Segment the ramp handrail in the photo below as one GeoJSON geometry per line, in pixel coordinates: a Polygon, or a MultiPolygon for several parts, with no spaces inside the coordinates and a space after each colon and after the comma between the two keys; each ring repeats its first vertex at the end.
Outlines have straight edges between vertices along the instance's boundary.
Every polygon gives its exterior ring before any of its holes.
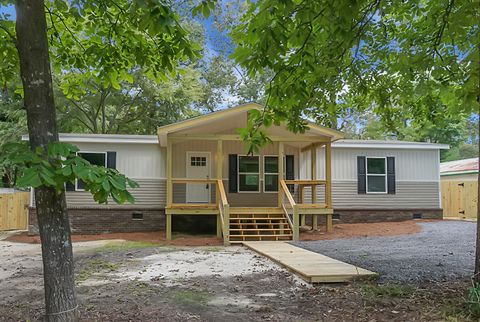
{"type": "Polygon", "coordinates": [[[216,180],[217,186],[217,195],[220,197],[217,197],[217,205],[219,212],[220,219],[222,227],[222,233],[225,246],[229,244],[230,220],[229,209],[229,205],[224,186],[223,181],[219,179],[220,180],[216,180]]]}

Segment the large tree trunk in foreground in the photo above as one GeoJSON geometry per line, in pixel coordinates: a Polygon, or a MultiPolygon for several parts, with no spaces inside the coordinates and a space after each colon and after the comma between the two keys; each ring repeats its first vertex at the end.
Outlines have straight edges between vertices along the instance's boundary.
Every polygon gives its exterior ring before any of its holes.
{"type": "MultiPolygon", "coordinates": [[[[17,38],[17,45],[19,53],[21,73],[24,91],[24,103],[27,115],[30,145],[32,149],[39,147],[45,147],[49,142],[58,141],[55,112],[46,28],[46,23],[43,0],[17,0],[16,6],[17,18],[16,24],[17,38]]],[[[40,187],[35,190],[36,207],[42,247],[46,312],[46,321],[70,321],[75,320],[77,309],[74,286],[73,259],[70,231],[64,192],[58,193],[53,188],[45,187],[40,187]]]]}

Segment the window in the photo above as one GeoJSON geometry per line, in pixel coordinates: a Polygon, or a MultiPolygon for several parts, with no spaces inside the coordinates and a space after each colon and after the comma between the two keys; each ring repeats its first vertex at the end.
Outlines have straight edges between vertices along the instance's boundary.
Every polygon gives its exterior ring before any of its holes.
{"type": "MultiPolygon", "coordinates": [[[[105,152],[77,152],[77,155],[88,161],[93,165],[103,166],[105,167],[107,166],[106,161],[107,157],[107,153],[105,152]]],[[[84,186],[85,184],[81,180],[77,180],[76,183],[76,190],[84,190],[84,186]]]]}
{"type": "Polygon", "coordinates": [[[191,159],[191,166],[206,166],[206,157],[198,157],[192,156],[191,159]]]}
{"type": "Polygon", "coordinates": [[[387,186],[386,163],[386,158],[382,157],[367,157],[366,161],[366,173],[367,193],[387,193],[387,186]]]}
{"type": "Polygon", "coordinates": [[[278,157],[276,156],[265,156],[264,159],[264,192],[274,192],[278,191],[278,157]]]}
{"type": "Polygon", "coordinates": [[[260,179],[259,166],[259,156],[238,156],[238,191],[243,192],[259,192],[259,183],[260,179]]]}

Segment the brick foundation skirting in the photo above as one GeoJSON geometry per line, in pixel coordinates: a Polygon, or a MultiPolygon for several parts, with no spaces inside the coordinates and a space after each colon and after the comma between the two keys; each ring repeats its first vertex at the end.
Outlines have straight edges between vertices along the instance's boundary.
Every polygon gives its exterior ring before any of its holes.
{"type": "MultiPolygon", "coordinates": [[[[443,219],[443,209],[334,209],[334,222],[347,223],[357,223],[380,222],[385,222],[402,221],[414,219],[443,219]]],[[[318,223],[325,224],[325,216],[319,216],[318,223]]],[[[311,216],[307,215],[306,220],[307,225],[311,225],[311,216]]]]}
{"type": "MultiPolygon", "coordinates": [[[[165,229],[165,209],[117,209],[87,208],[72,208],[68,210],[72,233],[83,234],[92,234],[111,233],[161,231],[165,229]],[[136,219],[133,217],[143,215],[143,219],[136,219]]],[[[334,209],[334,222],[349,223],[360,223],[377,222],[400,221],[409,220],[419,217],[423,219],[443,219],[443,214],[442,209],[361,209],[334,209]]],[[[35,208],[29,208],[29,225],[28,229],[29,233],[33,235],[38,234],[38,228],[35,208]]],[[[319,216],[318,220],[319,224],[325,224],[325,216],[319,216]]],[[[311,226],[311,216],[306,215],[306,224],[311,226]]]]}
{"type": "MultiPolygon", "coordinates": [[[[128,232],[139,232],[160,231],[165,229],[165,209],[131,209],[79,208],[70,208],[68,212],[70,223],[72,233],[81,234],[121,233],[128,232]],[[143,217],[143,219],[136,219],[139,217],[143,217]]],[[[38,234],[38,228],[36,212],[36,208],[29,208],[29,225],[28,230],[29,234],[34,235],[38,234]]]]}

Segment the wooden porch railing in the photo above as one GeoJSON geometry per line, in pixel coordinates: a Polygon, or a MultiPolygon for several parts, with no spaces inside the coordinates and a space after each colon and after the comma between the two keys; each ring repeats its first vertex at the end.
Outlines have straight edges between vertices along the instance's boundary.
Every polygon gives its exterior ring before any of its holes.
{"type": "Polygon", "coordinates": [[[219,211],[219,215],[221,223],[223,239],[224,241],[224,246],[229,244],[230,220],[230,214],[229,205],[224,187],[222,180],[217,180],[217,191],[216,189],[217,196],[216,200],[217,202],[217,206],[219,211]]]}
{"type": "Polygon", "coordinates": [[[331,198],[329,195],[329,189],[327,189],[327,180],[284,180],[287,186],[290,185],[298,185],[299,191],[299,197],[298,203],[301,208],[331,208],[331,198]],[[325,203],[317,203],[317,189],[316,191],[317,186],[325,186],[325,203]],[[311,187],[311,203],[305,203],[304,192],[305,187],[311,187]]]}
{"type": "Polygon", "coordinates": [[[326,180],[282,180],[280,182],[280,189],[279,193],[283,194],[283,202],[282,207],[288,219],[293,232],[293,240],[298,240],[299,236],[299,226],[305,224],[305,215],[313,215],[312,224],[315,230],[318,222],[317,215],[327,215],[327,231],[331,231],[332,227],[332,211],[331,198],[329,186],[326,180]],[[319,203],[317,201],[317,195],[316,186],[325,186],[325,202],[319,203]],[[304,192],[304,187],[311,187],[312,194],[310,203],[305,203],[304,192]],[[296,202],[289,188],[292,185],[297,185],[299,194],[298,202],[296,202]],[[292,214],[292,218],[290,221],[290,214],[292,214]]]}
{"type": "MultiPolygon", "coordinates": [[[[282,203],[282,207],[291,229],[293,233],[293,240],[296,241],[299,239],[299,216],[298,207],[286,184],[285,180],[281,179],[280,182],[280,192],[286,197],[287,205],[292,209],[293,223],[290,217],[290,213],[286,207],[286,203],[282,203]]],[[[282,199],[285,201],[285,198],[282,199]]]]}
{"type": "MultiPolygon", "coordinates": [[[[225,246],[229,244],[230,208],[224,186],[222,180],[214,179],[198,179],[178,178],[174,178],[171,180],[172,184],[209,184],[215,186],[215,202],[209,203],[177,203],[173,202],[173,195],[170,197],[171,203],[167,207],[168,210],[167,215],[167,239],[171,237],[171,214],[185,214],[192,213],[217,215],[217,237],[223,237],[225,246]]],[[[174,189],[171,189],[172,195],[174,189]]]]}

